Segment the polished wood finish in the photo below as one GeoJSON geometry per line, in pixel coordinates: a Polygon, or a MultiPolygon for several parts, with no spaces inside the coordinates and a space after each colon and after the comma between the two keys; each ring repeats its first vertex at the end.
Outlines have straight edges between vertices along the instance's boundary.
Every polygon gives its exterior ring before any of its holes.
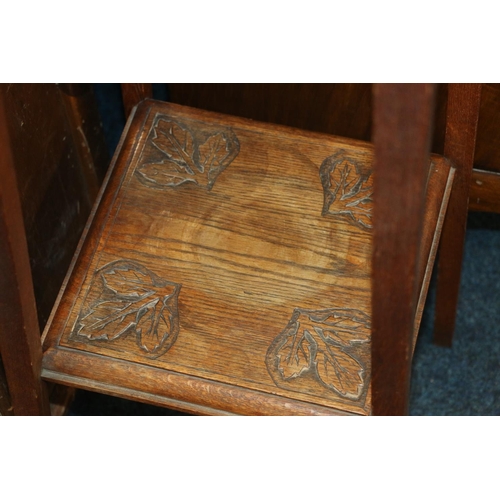
{"type": "Polygon", "coordinates": [[[370,141],[372,101],[371,84],[346,84],[169,84],[171,102],[232,115],[299,128],[311,131],[331,134],[354,139],[370,141]]]}
{"type": "Polygon", "coordinates": [[[128,84],[122,83],[121,85],[122,93],[122,97],[124,105],[125,115],[127,117],[129,116],[132,109],[140,102],[145,99],[153,97],[153,91],[152,84],[148,83],[137,83],[133,84],[129,83],[128,84]]]}
{"type": "Polygon", "coordinates": [[[374,250],[372,260],[373,287],[372,292],[372,363],[373,369],[372,382],[373,414],[378,415],[407,415],[409,388],[412,338],[418,294],[419,255],[418,251],[423,231],[426,185],[429,169],[429,154],[435,89],[433,85],[394,84],[394,85],[374,85],[374,143],[375,149],[374,218],[383,222],[374,226],[374,250]]]}
{"type": "Polygon", "coordinates": [[[457,167],[457,171],[448,209],[448,213],[444,224],[438,260],[437,290],[435,311],[434,340],[437,344],[450,346],[452,342],[460,284],[460,279],[467,218],[469,191],[471,180],[476,140],[476,135],[480,106],[481,84],[449,84],[448,97],[447,120],[444,153],[457,167]]]}
{"type": "MultiPolygon", "coordinates": [[[[371,414],[371,364],[370,351],[372,219],[371,210],[373,147],[369,144],[152,101],[144,101],[130,119],[72,270],[44,336],[43,375],[45,379],[157,404],[207,414],[371,414]]],[[[442,201],[450,187],[450,166],[443,158],[433,157],[427,193],[421,192],[426,212],[422,251],[413,253],[423,261],[412,286],[425,282],[425,269],[433,263],[434,234],[446,208],[442,201]]]]}
{"type": "Polygon", "coordinates": [[[41,379],[41,356],[40,335],[34,297],[24,225],[17,183],[15,178],[13,156],[11,152],[11,144],[6,124],[3,100],[0,95],[0,224],[0,351],[7,378],[12,405],[15,415],[28,415],[49,414],[49,406],[45,387],[41,379]]]}
{"type": "Polygon", "coordinates": [[[472,174],[472,178],[470,186],[469,201],[469,211],[476,211],[500,213],[500,173],[496,172],[490,172],[481,170],[473,169],[472,174]]]}

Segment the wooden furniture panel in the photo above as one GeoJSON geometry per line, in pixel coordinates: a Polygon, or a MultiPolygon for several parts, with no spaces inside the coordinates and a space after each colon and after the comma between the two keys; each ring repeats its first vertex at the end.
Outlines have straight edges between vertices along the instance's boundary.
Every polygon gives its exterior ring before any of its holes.
{"type": "MultiPolygon", "coordinates": [[[[0,89],[5,105],[5,115],[9,128],[12,155],[15,168],[28,244],[39,320],[42,327],[46,322],[94,201],[99,183],[94,167],[103,169],[102,165],[106,160],[103,142],[91,141],[93,153],[89,154],[90,148],[82,148],[81,141],[88,143],[84,138],[84,120],[89,128],[100,127],[99,122],[91,121],[91,96],[71,97],[74,106],[69,108],[68,97],[55,84],[1,84],[0,89]],[[84,115],[78,115],[77,104],[87,110],[84,115]],[[81,149],[86,149],[88,154],[84,157],[81,149]],[[74,131],[78,121],[81,126],[74,131]]],[[[93,132],[103,140],[102,133],[93,132]]]]}
{"type": "MultiPolygon", "coordinates": [[[[108,160],[103,136],[91,85],[19,84],[1,84],[0,88],[2,139],[1,159],[2,167],[2,203],[9,207],[2,216],[3,267],[2,285],[5,314],[0,322],[7,343],[1,351],[11,391],[25,393],[11,401],[4,370],[0,370],[0,414],[48,412],[48,406],[41,402],[45,389],[40,387],[40,335],[38,325],[43,327],[50,313],[93,203],[108,160]],[[35,395],[39,399],[30,406],[27,401],[35,395]],[[28,336],[28,343],[23,347],[24,331],[28,336]],[[29,253],[25,251],[23,241],[27,242],[29,253]],[[8,406],[3,405],[2,401],[8,401],[8,406]],[[20,343],[16,344],[16,334],[20,343]]],[[[61,387],[50,386],[46,389],[52,403],[52,414],[61,414],[73,392],[61,387]]]]}
{"type": "Polygon", "coordinates": [[[368,141],[371,134],[372,88],[371,84],[169,84],[171,101],[175,103],[267,122],[290,126],[307,130],[368,141]]]}
{"type": "MultiPolygon", "coordinates": [[[[83,243],[44,336],[43,378],[200,413],[307,414],[338,413],[371,414],[371,371],[370,344],[371,332],[372,173],[373,147],[368,144],[146,100],[129,121],[83,243]]],[[[437,240],[434,235],[441,224],[453,172],[445,160],[433,156],[426,199],[424,247],[419,256],[423,264],[417,283],[426,291],[425,268],[432,265],[437,240]]]]}

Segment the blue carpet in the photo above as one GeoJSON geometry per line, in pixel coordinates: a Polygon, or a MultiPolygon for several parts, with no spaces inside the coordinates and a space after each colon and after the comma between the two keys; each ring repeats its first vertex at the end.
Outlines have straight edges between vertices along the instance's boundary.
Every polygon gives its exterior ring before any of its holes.
{"type": "Polygon", "coordinates": [[[411,415],[500,415],[500,216],[495,214],[470,213],[469,218],[462,272],[461,285],[453,348],[440,347],[432,344],[433,310],[436,287],[432,284],[426,306],[414,358],[410,407],[411,415]]]}
{"type": "MultiPolygon", "coordinates": [[[[469,215],[454,344],[451,349],[432,345],[433,310],[436,285],[432,281],[423,317],[413,363],[410,408],[410,415],[500,415],[500,215],[473,213],[469,215]]],[[[69,412],[73,415],[181,415],[173,411],[80,390],[69,412]]],[[[125,122],[119,86],[115,84],[98,84],[95,88],[109,150],[111,156],[116,146],[125,122]]],[[[168,100],[168,91],[164,84],[154,84],[155,98],[168,100]]]]}

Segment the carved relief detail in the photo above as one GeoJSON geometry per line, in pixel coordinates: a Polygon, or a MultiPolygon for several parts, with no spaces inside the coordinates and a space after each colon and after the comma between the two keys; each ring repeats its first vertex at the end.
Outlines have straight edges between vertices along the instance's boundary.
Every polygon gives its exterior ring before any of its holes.
{"type": "Polygon", "coordinates": [[[139,180],[147,186],[162,189],[175,188],[186,183],[193,183],[210,191],[220,173],[227,168],[238,154],[240,147],[238,139],[232,130],[226,127],[219,127],[192,121],[183,121],[163,115],[158,115],[154,122],[148,138],[148,143],[153,146],[157,153],[139,166],[135,173],[139,180]]]}
{"type": "Polygon", "coordinates": [[[365,365],[360,356],[369,344],[370,320],[366,314],[358,310],[335,308],[316,310],[296,308],[287,326],[274,340],[267,352],[266,362],[269,373],[277,386],[287,389],[299,389],[301,384],[303,390],[310,390],[310,381],[341,397],[350,400],[358,400],[365,394],[368,385],[365,365]]]}
{"type": "Polygon", "coordinates": [[[119,260],[107,264],[98,270],[95,274],[71,334],[71,338],[86,341],[112,342],[134,336],[136,346],[142,354],[154,358],[162,355],[173,345],[179,332],[178,297],[181,285],[164,280],[137,262],[129,260],[119,260]]]}
{"type": "Polygon", "coordinates": [[[320,178],[323,186],[324,200],[322,216],[331,215],[344,217],[351,223],[363,229],[372,229],[372,202],[373,184],[371,170],[361,168],[359,162],[347,156],[344,150],[337,153],[325,159],[320,168],[320,178]]]}

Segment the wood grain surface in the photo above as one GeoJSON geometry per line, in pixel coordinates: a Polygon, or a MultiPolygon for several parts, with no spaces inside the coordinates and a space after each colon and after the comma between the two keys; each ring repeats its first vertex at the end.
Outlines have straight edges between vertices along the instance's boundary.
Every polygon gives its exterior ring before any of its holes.
{"type": "MultiPolygon", "coordinates": [[[[47,379],[168,406],[192,409],[196,414],[225,412],[241,414],[335,413],[370,414],[371,252],[373,147],[366,143],[286,128],[148,100],[140,105],[130,121],[101,194],[101,198],[45,334],[43,376],[47,379]]],[[[449,175],[449,164],[435,157],[429,197],[443,194],[449,175]]],[[[429,235],[433,234],[442,203],[429,203],[429,235]]]]}

